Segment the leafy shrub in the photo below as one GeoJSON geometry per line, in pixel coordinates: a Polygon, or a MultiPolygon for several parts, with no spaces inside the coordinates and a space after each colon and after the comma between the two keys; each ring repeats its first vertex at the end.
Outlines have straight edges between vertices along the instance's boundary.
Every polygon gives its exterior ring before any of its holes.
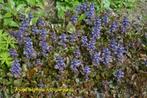
{"type": "Polygon", "coordinates": [[[97,12],[99,12],[97,13],[102,12],[106,10],[112,10],[116,12],[118,12],[122,9],[131,9],[135,7],[135,5],[137,2],[136,0],[57,0],[57,4],[56,5],[58,12],[58,14],[59,18],[64,18],[63,15],[64,17],[64,13],[68,10],[72,10],[75,9],[78,4],[79,6],[79,4],[84,2],[85,1],[88,3],[89,2],[91,2],[95,4],[96,5],[95,7],[97,12]]]}
{"type": "Polygon", "coordinates": [[[21,15],[26,15],[31,12],[33,13],[34,16],[35,14],[35,19],[32,20],[34,21],[38,19],[38,17],[45,15],[44,13],[45,13],[43,9],[43,1],[39,0],[22,0],[24,1],[20,0],[10,0],[6,1],[4,0],[0,0],[0,6],[1,6],[0,10],[1,8],[0,13],[0,22],[1,24],[0,29],[6,30],[11,27],[11,28],[15,27],[16,29],[19,25],[19,20],[20,22],[19,17],[21,15]]]}
{"type": "MultiPolygon", "coordinates": [[[[118,16],[113,16],[107,13],[102,13],[97,15],[95,11],[95,6],[93,3],[87,4],[83,3],[76,8],[75,12],[67,12],[65,15],[65,24],[59,28],[51,29],[44,20],[40,18],[35,25],[30,26],[30,24],[32,17],[29,16],[23,20],[20,26],[18,31],[13,34],[17,41],[18,48],[11,51],[11,55],[14,59],[11,70],[12,74],[16,79],[16,81],[22,80],[23,87],[41,87],[50,88],[55,87],[57,88],[62,87],[73,88],[75,91],[72,93],[64,94],[66,93],[50,93],[51,95],[56,97],[67,96],[89,96],[92,98],[96,97],[96,94],[103,93],[107,96],[112,97],[118,97],[123,96],[130,97],[134,95],[137,96],[143,96],[147,88],[143,87],[146,85],[146,73],[147,69],[146,64],[146,49],[143,42],[146,42],[141,38],[145,39],[146,36],[143,31],[139,32],[132,25],[126,17],[118,16]]],[[[32,95],[30,92],[29,94],[31,97],[32,95]]],[[[41,95],[40,93],[37,95],[41,95]]]]}
{"type": "Polygon", "coordinates": [[[12,61],[12,59],[9,54],[9,48],[15,48],[15,42],[14,38],[11,37],[8,33],[4,32],[1,30],[0,31],[0,61],[2,66],[0,67],[5,68],[7,68],[8,67],[9,69],[12,61]]]}

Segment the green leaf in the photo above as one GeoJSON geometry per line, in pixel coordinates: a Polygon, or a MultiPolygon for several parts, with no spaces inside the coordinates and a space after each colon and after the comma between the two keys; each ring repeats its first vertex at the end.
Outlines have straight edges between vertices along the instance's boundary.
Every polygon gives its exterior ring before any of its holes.
{"type": "Polygon", "coordinates": [[[9,25],[11,21],[14,21],[10,18],[5,18],[4,21],[4,26],[8,26],[9,25]]]}
{"type": "Polygon", "coordinates": [[[36,0],[26,0],[28,4],[31,4],[29,5],[34,6],[36,4],[36,0]]]}
{"type": "Polygon", "coordinates": [[[10,8],[10,9],[14,9],[15,5],[15,2],[12,0],[8,0],[8,4],[10,8]]]}
{"type": "Polygon", "coordinates": [[[0,0],[0,3],[4,3],[3,0],[0,0]]]}
{"type": "Polygon", "coordinates": [[[36,23],[37,23],[38,17],[34,18],[33,18],[30,23],[30,25],[32,25],[36,23]]]}
{"type": "Polygon", "coordinates": [[[7,65],[9,66],[7,67],[10,67],[12,60],[12,59],[7,51],[3,52],[2,52],[0,56],[1,65],[3,65],[5,63],[7,65]]]}
{"type": "Polygon", "coordinates": [[[110,7],[110,1],[108,0],[103,0],[102,2],[104,6],[105,9],[109,9],[110,7]]]}
{"type": "Polygon", "coordinates": [[[16,79],[18,80],[14,80],[14,86],[18,87],[21,86],[22,82],[22,79],[16,79]]]}
{"type": "Polygon", "coordinates": [[[8,12],[3,16],[6,18],[8,18],[12,16],[13,15],[9,12],[8,12]]]}
{"type": "Polygon", "coordinates": [[[84,19],[85,19],[86,15],[85,14],[81,14],[83,15],[80,15],[79,19],[80,21],[84,19]]]}
{"type": "Polygon", "coordinates": [[[67,31],[70,33],[72,33],[76,31],[75,27],[74,26],[71,22],[69,22],[66,28],[66,32],[67,31]]]}
{"type": "Polygon", "coordinates": [[[14,22],[12,18],[5,18],[4,21],[4,26],[16,27],[20,27],[19,26],[15,21],[14,22]]]}
{"type": "Polygon", "coordinates": [[[14,27],[19,27],[19,26],[15,21],[11,21],[9,26],[14,27]]]}
{"type": "Polygon", "coordinates": [[[21,11],[19,10],[25,9],[23,8],[27,5],[23,4],[21,4],[17,6],[16,11],[21,11]]]}

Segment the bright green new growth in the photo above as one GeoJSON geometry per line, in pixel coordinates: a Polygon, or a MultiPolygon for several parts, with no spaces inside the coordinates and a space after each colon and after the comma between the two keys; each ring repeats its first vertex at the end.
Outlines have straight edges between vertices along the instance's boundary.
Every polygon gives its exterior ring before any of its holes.
{"type": "Polygon", "coordinates": [[[0,65],[3,67],[5,67],[5,65],[8,67],[10,67],[12,60],[11,56],[10,58],[9,50],[10,48],[14,48],[15,47],[15,43],[16,43],[14,39],[14,38],[11,37],[8,33],[4,32],[1,30],[0,31],[0,65]]]}

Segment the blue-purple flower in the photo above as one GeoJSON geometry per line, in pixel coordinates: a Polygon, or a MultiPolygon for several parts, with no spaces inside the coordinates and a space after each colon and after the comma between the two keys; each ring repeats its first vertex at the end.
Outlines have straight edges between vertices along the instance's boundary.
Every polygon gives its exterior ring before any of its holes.
{"type": "Polygon", "coordinates": [[[76,24],[77,20],[77,16],[72,16],[71,19],[70,19],[73,24],[76,24]]]}
{"type": "Polygon", "coordinates": [[[79,58],[81,55],[80,49],[79,48],[74,51],[74,56],[77,58],[79,58]]]}
{"type": "Polygon", "coordinates": [[[40,35],[42,40],[46,39],[47,33],[48,32],[44,29],[40,30],[40,35]]]}
{"type": "Polygon", "coordinates": [[[124,17],[122,23],[122,32],[126,32],[127,27],[129,26],[129,22],[127,18],[128,17],[124,17]]]}
{"type": "Polygon", "coordinates": [[[47,56],[50,50],[51,50],[51,46],[48,46],[48,44],[45,40],[41,40],[43,41],[40,41],[40,45],[42,50],[42,54],[45,56],[47,56]]]}
{"type": "Polygon", "coordinates": [[[86,14],[87,18],[90,19],[94,16],[95,12],[95,8],[93,3],[92,3],[89,8],[89,10],[86,14]]]}
{"type": "Polygon", "coordinates": [[[117,29],[118,25],[116,21],[115,21],[111,24],[110,31],[111,32],[115,32],[117,29]]]}
{"type": "Polygon", "coordinates": [[[99,39],[100,37],[101,24],[101,19],[99,18],[97,18],[95,22],[94,27],[92,33],[92,38],[95,39],[99,39]]]}
{"type": "Polygon", "coordinates": [[[95,44],[96,46],[96,40],[94,39],[90,39],[89,43],[88,44],[88,50],[91,51],[96,49],[95,44]]]}
{"type": "Polygon", "coordinates": [[[103,58],[103,64],[107,65],[110,64],[111,60],[112,59],[110,50],[108,48],[104,48],[103,51],[103,56],[102,54],[103,58]]]}
{"type": "Polygon", "coordinates": [[[20,66],[20,61],[17,59],[16,59],[12,62],[11,73],[14,75],[12,76],[19,77],[21,74],[21,70],[22,70],[20,66]]]}
{"type": "Polygon", "coordinates": [[[124,76],[124,71],[120,69],[116,71],[114,76],[119,80],[123,78],[124,76]]]}
{"type": "Polygon", "coordinates": [[[37,35],[35,34],[39,34],[40,30],[34,25],[32,28],[32,34],[37,35]]]}
{"type": "Polygon", "coordinates": [[[83,12],[87,11],[87,3],[83,3],[79,5],[78,5],[76,9],[76,13],[79,14],[83,12]]]}
{"type": "Polygon", "coordinates": [[[60,35],[59,38],[61,41],[66,42],[67,42],[67,35],[64,33],[60,35]]]}
{"type": "Polygon", "coordinates": [[[30,37],[26,37],[25,41],[24,52],[23,52],[25,56],[29,59],[37,57],[36,56],[36,51],[34,50],[32,41],[30,37]]]}
{"type": "Polygon", "coordinates": [[[100,64],[100,58],[101,60],[100,56],[100,52],[94,52],[92,55],[92,62],[94,66],[96,66],[100,64]]]}
{"type": "Polygon", "coordinates": [[[80,60],[77,59],[73,59],[71,62],[71,69],[74,71],[78,71],[78,69],[77,68],[82,64],[80,60]]]}
{"type": "Polygon", "coordinates": [[[52,42],[56,42],[58,38],[55,32],[50,32],[50,34],[52,42]]]}
{"type": "Polygon", "coordinates": [[[122,62],[124,56],[125,50],[126,49],[122,46],[120,44],[117,48],[116,52],[115,52],[118,60],[122,62]]]}
{"type": "Polygon", "coordinates": [[[68,36],[64,33],[59,36],[60,42],[59,40],[59,45],[66,47],[67,37],[68,36]]]}
{"type": "Polygon", "coordinates": [[[82,36],[81,41],[83,46],[87,46],[88,44],[88,40],[87,36],[82,36]]]}
{"type": "Polygon", "coordinates": [[[26,19],[24,19],[21,23],[21,24],[19,28],[20,31],[25,32],[29,26],[30,22],[30,20],[26,19]]]}
{"type": "Polygon", "coordinates": [[[40,20],[39,18],[37,22],[38,26],[42,26],[40,27],[45,26],[45,22],[40,18],[40,20]]]}
{"type": "Polygon", "coordinates": [[[10,56],[12,56],[14,58],[18,56],[17,51],[14,49],[9,49],[10,56]]]}
{"type": "Polygon", "coordinates": [[[84,72],[86,77],[90,74],[91,70],[92,69],[88,66],[85,66],[84,68],[84,72]]]}
{"type": "Polygon", "coordinates": [[[118,46],[118,44],[115,39],[112,39],[110,43],[110,47],[113,51],[114,52],[117,50],[118,46]]]}
{"type": "Polygon", "coordinates": [[[56,69],[60,70],[58,71],[63,71],[66,66],[64,62],[64,60],[61,56],[57,56],[55,60],[56,63],[55,68],[56,69]]]}
{"type": "Polygon", "coordinates": [[[108,23],[108,16],[109,15],[105,14],[104,13],[103,20],[104,25],[107,25],[108,23]]]}
{"type": "Polygon", "coordinates": [[[74,34],[70,34],[69,37],[69,41],[72,43],[76,41],[76,35],[74,34]]]}
{"type": "Polygon", "coordinates": [[[30,21],[33,17],[32,12],[31,14],[30,12],[28,16],[28,17],[30,21]]]}

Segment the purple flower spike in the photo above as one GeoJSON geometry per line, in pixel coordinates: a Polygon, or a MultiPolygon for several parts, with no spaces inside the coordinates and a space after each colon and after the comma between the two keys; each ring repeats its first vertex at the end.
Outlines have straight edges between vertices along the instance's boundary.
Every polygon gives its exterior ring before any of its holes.
{"type": "Polygon", "coordinates": [[[12,76],[19,77],[21,74],[21,69],[19,61],[20,63],[20,61],[16,59],[12,62],[11,73],[14,75],[12,76]]]}
{"type": "Polygon", "coordinates": [[[38,26],[42,26],[40,27],[45,26],[45,22],[41,19],[40,18],[37,22],[38,26]]]}
{"type": "Polygon", "coordinates": [[[91,70],[90,72],[90,67],[89,66],[85,66],[84,68],[84,72],[86,75],[86,76],[90,74],[91,70]]]}
{"type": "Polygon", "coordinates": [[[104,25],[107,25],[108,23],[108,15],[106,13],[103,17],[103,21],[104,25]]]}
{"type": "Polygon", "coordinates": [[[14,49],[10,49],[9,51],[10,55],[14,58],[18,56],[17,51],[14,49]]]}
{"type": "Polygon", "coordinates": [[[110,47],[113,51],[114,52],[117,50],[118,46],[118,44],[115,39],[112,39],[110,43],[110,47]]]}
{"type": "Polygon", "coordinates": [[[56,42],[58,38],[55,32],[51,32],[50,34],[52,42],[56,42]]]}
{"type": "Polygon", "coordinates": [[[83,4],[77,6],[76,11],[77,15],[83,12],[87,11],[87,3],[83,3],[83,4]]]}
{"type": "Polygon", "coordinates": [[[33,26],[32,29],[32,34],[37,35],[35,34],[39,34],[40,30],[35,26],[33,26]]]}
{"type": "Polygon", "coordinates": [[[63,34],[61,34],[59,38],[60,38],[61,41],[66,42],[67,40],[67,36],[64,32],[63,34]]]}
{"type": "Polygon", "coordinates": [[[100,37],[101,24],[101,19],[99,18],[97,18],[92,32],[92,38],[95,39],[99,39],[100,37]]]}
{"type": "Polygon", "coordinates": [[[88,19],[90,19],[94,16],[95,12],[95,8],[93,2],[90,6],[89,10],[86,15],[88,19]]]}
{"type": "Polygon", "coordinates": [[[96,66],[100,64],[100,53],[96,52],[92,55],[92,61],[94,66],[96,66]]]}
{"type": "Polygon", "coordinates": [[[80,50],[78,49],[77,49],[74,51],[74,55],[77,59],[78,58],[81,56],[80,50]]]}
{"type": "Polygon", "coordinates": [[[87,36],[82,36],[82,37],[81,41],[83,46],[87,46],[88,44],[88,40],[87,36]]]}
{"type": "Polygon", "coordinates": [[[41,40],[43,41],[40,41],[40,45],[42,49],[42,52],[44,56],[47,56],[49,51],[51,50],[51,47],[49,47],[47,42],[45,40],[41,40]]]}
{"type": "Polygon", "coordinates": [[[44,29],[42,29],[40,33],[41,39],[44,40],[45,40],[47,35],[47,31],[44,29]]]}
{"type": "Polygon", "coordinates": [[[91,51],[96,49],[95,44],[96,46],[96,40],[95,39],[91,39],[88,44],[88,50],[91,51]]]}
{"type": "Polygon", "coordinates": [[[63,33],[63,34],[60,35],[59,38],[60,39],[59,44],[60,45],[64,47],[66,47],[67,37],[67,35],[63,33]]]}
{"type": "Polygon", "coordinates": [[[126,32],[127,27],[129,26],[129,22],[127,18],[128,17],[124,17],[123,21],[122,22],[122,32],[126,32]]]}
{"type": "Polygon", "coordinates": [[[118,22],[114,21],[111,26],[110,28],[110,32],[115,32],[116,31],[118,26],[117,27],[117,23],[118,22]]]}
{"type": "Polygon", "coordinates": [[[110,50],[108,48],[104,48],[103,51],[103,62],[106,66],[107,65],[111,62],[111,58],[112,59],[110,50]]]}
{"type": "Polygon", "coordinates": [[[71,18],[71,22],[74,24],[76,24],[77,20],[77,16],[72,16],[71,18]]]}
{"type": "Polygon", "coordinates": [[[116,51],[116,55],[118,60],[122,62],[124,56],[125,50],[125,48],[123,46],[119,45],[116,51]]]}
{"type": "Polygon", "coordinates": [[[61,56],[57,56],[56,58],[56,62],[55,69],[58,69],[59,71],[63,71],[66,66],[65,65],[64,60],[61,56]]]}
{"type": "Polygon", "coordinates": [[[114,76],[119,80],[124,77],[124,71],[120,69],[118,70],[117,70],[114,76]]]}
{"type": "Polygon", "coordinates": [[[77,68],[81,65],[81,61],[77,59],[73,59],[71,62],[71,69],[75,72],[79,70],[77,68]]]}
{"type": "Polygon", "coordinates": [[[30,12],[28,16],[28,17],[30,21],[33,17],[32,12],[31,14],[30,12]]]}
{"type": "Polygon", "coordinates": [[[76,41],[76,35],[75,34],[71,34],[70,36],[69,34],[69,41],[73,43],[74,42],[76,41]]]}
{"type": "Polygon", "coordinates": [[[34,58],[36,57],[36,53],[33,47],[33,45],[32,41],[30,37],[26,37],[25,42],[24,52],[23,52],[25,56],[29,59],[34,58]]]}

